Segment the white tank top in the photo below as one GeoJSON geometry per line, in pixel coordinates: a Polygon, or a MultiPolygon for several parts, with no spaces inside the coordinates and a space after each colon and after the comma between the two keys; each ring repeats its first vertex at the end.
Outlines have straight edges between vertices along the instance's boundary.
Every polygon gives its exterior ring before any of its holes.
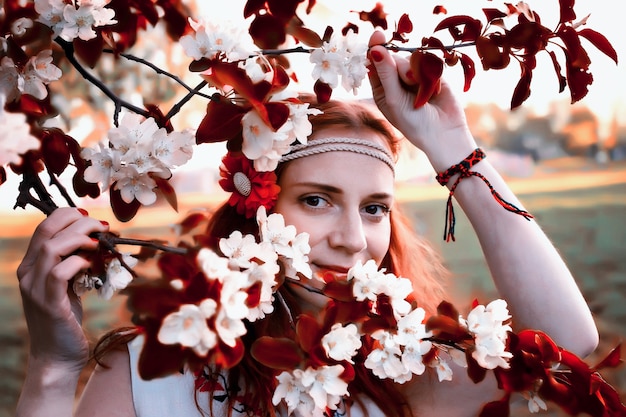
{"type": "MultiPolygon", "coordinates": [[[[168,417],[173,416],[196,417],[228,417],[228,402],[224,397],[215,392],[212,408],[213,413],[209,412],[209,392],[197,392],[195,388],[195,376],[190,372],[180,373],[161,378],[150,380],[144,380],[139,376],[138,367],[138,360],[144,340],[143,336],[139,336],[128,344],[130,363],[132,396],[135,409],[136,417],[168,417]]],[[[370,417],[383,417],[384,413],[369,399],[363,398],[363,402],[367,409],[370,417]]],[[[350,417],[361,417],[365,415],[360,407],[354,406],[349,410],[339,410],[335,415],[350,417]]],[[[239,411],[243,408],[235,406],[232,411],[232,417],[249,416],[249,414],[239,411]]],[[[277,410],[277,415],[285,417],[287,413],[277,410]]]]}

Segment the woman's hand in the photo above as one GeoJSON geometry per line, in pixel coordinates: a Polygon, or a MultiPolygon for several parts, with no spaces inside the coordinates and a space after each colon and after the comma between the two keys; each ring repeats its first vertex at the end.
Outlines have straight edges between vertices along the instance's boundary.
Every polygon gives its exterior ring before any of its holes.
{"type": "Polygon", "coordinates": [[[98,241],[88,235],[109,230],[105,223],[86,216],[86,212],[73,208],[59,208],[40,224],[35,231],[27,251],[17,271],[25,316],[30,336],[30,359],[44,366],[65,367],[69,370],[76,371],[82,368],[88,359],[89,349],[88,342],[81,327],[82,313],[81,301],[74,293],[71,287],[71,278],[90,267],[89,261],[80,253],[97,249],[98,241]]]}
{"type": "Polygon", "coordinates": [[[369,76],[375,102],[387,119],[412,143],[425,152],[435,169],[439,172],[459,162],[476,148],[476,144],[468,128],[463,109],[452,93],[451,89],[445,81],[441,82],[440,90],[423,106],[418,109],[414,108],[415,93],[417,85],[411,74],[409,60],[392,54],[383,46],[385,39],[383,32],[376,31],[370,38],[370,49],[369,56],[374,68],[370,68],[369,76]]]}

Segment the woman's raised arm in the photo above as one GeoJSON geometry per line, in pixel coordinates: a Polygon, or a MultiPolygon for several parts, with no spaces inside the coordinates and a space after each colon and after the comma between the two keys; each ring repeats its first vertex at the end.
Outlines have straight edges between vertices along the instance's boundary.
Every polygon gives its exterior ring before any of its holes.
{"type": "MultiPolygon", "coordinates": [[[[558,344],[582,357],[592,352],[598,342],[598,334],[592,315],[575,281],[560,255],[536,222],[506,210],[495,200],[488,186],[477,176],[468,176],[459,183],[454,195],[475,229],[497,289],[509,304],[516,327],[542,330],[548,333],[558,344]]],[[[381,44],[385,41],[383,34],[376,31],[370,41],[370,57],[373,67],[370,71],[370,78],[376,103],[385,116],[416,146],[425,152],[436,171],[441,173],[470,155],[477,146],[468,128],[462,108],[446,83],[442,82],[439,91],[423,106],[417,109],[413,108],[415,79],[411,74],[408,61],[391,55],[381,44]]],[[[485,177],[504,200],[522,210],[523,206],[487,159],[477,163],[472,169],[485,177]]],[[[458,177],[454,175],[447,184],[450,188],[458,177]]]]}

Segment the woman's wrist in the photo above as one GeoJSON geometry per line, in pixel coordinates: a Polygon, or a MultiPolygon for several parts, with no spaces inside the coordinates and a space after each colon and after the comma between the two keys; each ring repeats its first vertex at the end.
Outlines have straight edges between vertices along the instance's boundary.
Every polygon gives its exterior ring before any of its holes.
{"type": "Polygon", "coordinates": [[[451,131],[441,134],[437,140],[431,142],[431,146],[424,146],[423,150],[428,158],[434,170],[438,173],[445,171],[454,165],[458,164],[463,160],[477,148],[476,142],[467,128],[459,130],[451,131]]]}

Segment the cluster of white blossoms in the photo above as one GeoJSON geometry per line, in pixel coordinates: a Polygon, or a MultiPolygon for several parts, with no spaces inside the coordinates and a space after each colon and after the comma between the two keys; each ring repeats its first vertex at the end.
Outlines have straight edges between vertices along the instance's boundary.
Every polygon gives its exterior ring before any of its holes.
{"type": "Polygon", "coordinates": [[[122,263],[118,258],[114,258],[107,263],[105,273],[105,280],[103,281],[101,277],[93,276],[86,272],[80,274],[74,278],[73,285],[73,290],[76,295],[81,296],[91,290],[96,289],[99,296],[107,300],[111,298],[115,292],[126,288],[133,278],[132,273],[125,267],[133,268],[139,261],[129,253],[121,253],[122,260],[126,267],[122,263]]]}
{"type": "Polygon", "coordinates": [[[111,0],[76,0],[76,5],[70,4],[63,0],[35,0],[35,9],[39,16],[38,21],[50,27],[53,31],[53,37],[58,36],[67,41],[72,41],[77,38],[86,41],[96,37],[95,27],[105,26],[117,23],[114,19],[116,13],[111,9],[105,7],[111,0]]]}
{"type": "Polygon", "coordinates": [[[195,141],[192,132],[188,131],[167,133],[166,128],[159,128],[154,118],[146,118],[129,112],[122,119],[119,126],[108,131],[108,144],[100,142],[96,148],[85,147],[80,155],[85,159],[91,161],[91,165],[85,170],[84,178],[87,182],[100,183],[103,191],[115,183],[115,189],[119,190],[124,201],[129,203],[136,199],[143,205],[149,205],[155,202],[157,197],[155,191],[157,184],[154,178],[169,179],[172,174],[171,169],[183,165],[191,158],[195,141]]]}
{"type": "Polygon", "coordinates": [[[0,129],[0,167],[4,166],[10,163],[19,164],[21,160],[21,155],[30,150],[34,150],[40,148],[40,141],[30,133],[30,127],[26,120],[26,116],[22,113],[11,113],[4,110],[6,97],[0,92],[0,125],[3,129],[0,129]]]}
{"type": "Polygon", "coordinates": [[[368,48],[367,44],[359,40],[356,34],[350,31],[344,36],[339,33],[334,33],[329,40],[324,42],[321,48],[315,49],[310,55],[310,62],[314,64],[312,74],[313,80],[319,80],[327,84],[334,89],[339,85],[339,78],[341,75],[341,83],[346,91],[352,91],[355,95],[367,75],[367,70],[366,66],[368,62],[366,55],[368,48]]]}
{"type": "Polygon", "coordinates": [[[327,416],[326,409],[336,410],[342,398],[348,394],[348,383],[341,378],[344,368],[340,365],[325,365],[318,368],[309,367],[305,370],[297,369],[290,372],[284,371],[276,377],[279,382],[272,399],[274,405],[278,405],[283,399],[287,406],[289,415],[294,414],[299,417],[322,417],[327,416]]]}
{"type": "Polygon", "coordinates": [[[287,120],[279,129],[275,130],[265,122],[259,113],[253,109],[249,110],[242,118],[243,138],[242,151],[247,158],[253,161],[255,170],[259,172],[271,171],[275,170],[281,157],[290,151],[292,142],[297,141],[302,144],[306,144],[308,136],[312,133],[312,126],[308,116],[321,114],[321,110],[309,108],[309,103],[298,104],[288,102],[289,116],[287,120]]]}
{"type": "Polygon", "coordinates": [[[27,62],[23,67],[19,68],[11,58],[7,56],[2,57],[0,61],[0,94],[4,94],[9,102],[16,100],[23,94],[28,94],[40,100],[44,99],[48,94],[47,85],[52,82],[58,80],[62,74],[61,70],[53,64],[52,51],[48,49],[40,51],[36,56],[31,56],[27,62]]]}
{"type": "Polygon", "coordinates": [[[187,20],[195,33],[182,36],[179,41],[187,56],[195,60],[205,59],[213,59],[221,55],[229,61],[238,61],[247,59],[252,53],[253,47],[251,43],[247,48],[244,40],[249,39],[244,28],[240,26],[235,26],[227,22],[217,23],[207,22],[203,20],[196,21],[190,18],[187,20]]]}
{"type": "Polygon", "coordinates": [[[512,353],[506,350],[507,333],[512,330],[509,324],[503,324],[511,318],[508,310],[506,301],[498,299],[489,303],[487,306],[481,305],[476,306],[469,314],[465,323],[469,331],[474,335],[475,343],[475,349],[472,353],[473,358],[477,361],[480,366],[486,369],[495,369],[496,367],[509,368],[508,359],[512,357],[512,353]]]}
{"type": "MultiPolygon", "coordinates": [[[[257,220],[260,226],[261,238],[258,244],[253,235],[243,235],[236,230],[229,237],[220,240],[219,246],[224,256],[220,256],[210,249],[203,249],[198,253],[197,261],[206,278],[211,281],[217,280],[221,286],[218,300],[207,298],[195,304],[182,304],[178,310],[166,316],[158,333],[158,340],[164,344],[178,344],[191,348],[198,356],[204,356],[220,341],[231,347],[235,346],[238,338],[247,333],[243,320],[256,321],[273,312],[274,293],[277,285],[276,276],[280,270],[279,261],[287,269],[299,274],[312,276],[308,262],[308,234],[304,233],[296,235],[294,226],[285,226],[283,217],[279,214],[266,215],[265,208],[261,206],[257,214],[257,220]],[[257,305],[251,306],[249,300],[249,292],[252,288],[259,298],[257,305]],[[215,322],[213,328],[209,327],[208,320],[215,322]]],[[[176,280],[171,283],[177,289],[184,289],[182,281],[176,280]]]]}

